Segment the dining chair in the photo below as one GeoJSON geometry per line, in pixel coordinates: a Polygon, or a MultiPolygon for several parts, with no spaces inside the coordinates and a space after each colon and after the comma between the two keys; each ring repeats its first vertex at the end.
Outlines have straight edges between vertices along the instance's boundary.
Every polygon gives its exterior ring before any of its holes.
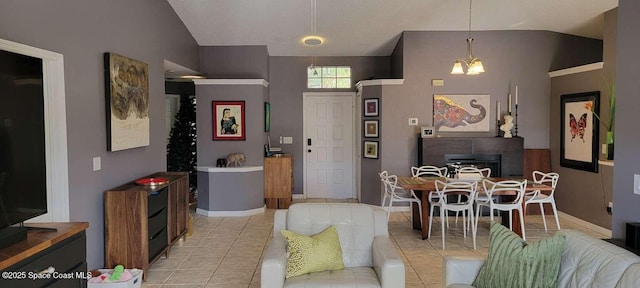
{"type": "Polygon", "coordinates": [[[545,216],[544,208],[544,204],[547,203],[551,204],[553,211],[558,230],[560,230],[560,226],[558,216],[558,214],[555,203],[554,194],[558,179],[559,179],[559,174],[554,172],[549,173],[545,173],[538,171],[533,171],[532,175],[534,183],[541,184],[545,184],[551,186],[552,188],[551,192],[547,195],[538,190],[526,193],[524,201],[525,201],[525,205],[538,203],[540,207],[542,217],[545,230],[547,232],[547,226],[545,216]]]}
{"type": "MultiPolygon", "coordinates": [[[[440,213],[442,238],[442,248],[445,249],[445,218],[448,211],[462,212],[463,221],[463,234],[466,239],[467,233],[467,228],[471,228],[471,232],[473,240],[474,251],[476,248],[476,227],[474,224],[474,219],[473,208],[474,200],[477,194],[477,182],[470,182],[466,181],[462,182],[458,181],[453,181],[445,182],[438,180],[435,181],[436,192],[440,200],[441,209],[443,213],[440,213]],[[448,196],[453,195],[460,196],[458,201],[448,201],[448,196]],[[470,220],[468,223],[465,218],[468,213],[470,220]]],[[[430,225],[432,220],[433,217],[430,217],[430,225]]],[[[432,225],[428,226],[430,230],[432,225]]]]}
{"type": "Polygon", "coordinates": [[[524,222],[523,208],[522,204],[527,183],[526,179],[522,181],[511,180],[494,182],[487,179],[483,179],[482,184],[486,196],[485,200],[476,199],[476,210],[475,229],[477,230],[481,207],[486,205],[490,210],[490,218],[493,222],[493,214],[494,210],[504,211],[508,211],[510,227],[513,231],[513,219],[512,212],[517,209],[522,232],[522,238],[526,241],[524,222]],[[497,193],[501,191],[515,191],[515,199],[511,201],[497,203],[497,198],[492,197],[497,193]]]}
{"type": "MultiPolygon", "coordinates": [[[[465,167],[461,167],[457,169],[455,174],[458,180],[471,181],[475,180],[478,181],[482,180],[483,178],[487,178],[491,177],[491,169],[489,168],[465,167]]],[[[486,201],[486,196],[480,195],[476,195],[481,201],[486,201]]],[[[459,213],[456,213],[456,224],[458,220],[459,213]]]]}
{"type": "MultiPolygon", "coordinates": [[[[411,168],[412,177],[438,177],[445,178],[447,174],[447,167],[439,167],[427,165],[418,167],[414,166],[411,168]]],[[[428,191],[428,198],[430,210],[430,219],[432,219],[435,207],[441,207],[439,199],[440,199],[435,191],[428,191]]],[[[440,209],[440,214],[443,214],[442,209],[440,209]]],[[[447,221],[447,229],[449,226],[448,219],[447,221]]],[[[428,236],[430,238],[430,228],[428,236]]]]}
{"type": "MultiPolygon", "coordinates": [[[[392,208],[393,202],[406,202],[410,203],[411,210],[412,208],[413,210],[412,203],[416,203],[418,207],[419,211],[418,215],[422,215],[421,199],[417,197],[413,191],[408,191],[401,187],[397,183],[397,175],[389,175],[386,170],[379,173],[381,180],[384,185],[385,189],[385,194],[382,205],[384,207],[387,198],[389,198],[389,202],[387,216],[387,222],[389,219],[392,208]]],[[[422,228],[422,217],[420,217],[421,226],[422,228]]],[[[413,217],[411,217],[411,218],[413,222],[413,217]]]]}

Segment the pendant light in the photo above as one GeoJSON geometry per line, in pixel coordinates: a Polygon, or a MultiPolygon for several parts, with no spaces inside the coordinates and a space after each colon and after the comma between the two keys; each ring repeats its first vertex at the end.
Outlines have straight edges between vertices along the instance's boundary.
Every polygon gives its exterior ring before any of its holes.
{"type": "Polygon", "coordinates": [[[312,35],[303,38],[303,43],[308,46],[310,46],[312,57],[312,62],[308,69],[313,71],[313,75],[317,76],[318,72],[315,66],[315,56],[313,48],[315,46],[321,45],[323,43],[323,39],[316,34],[316,0],[313,0],[312,3],[313,18],[312,19],[312,35]]]}
{"type": "Polygon", "coordinates": [[[484,68],[480,59],[473,56],[472,49],[472,43],[474,39],[471,36],[471,16],[472,0],[469,0],[469,21],[468,28],[467,49],[467,57],[464,59],[459,59],[455,61],[451,74],[465,74],[463,66],[463,63],[467,70],[466,75],[477,75],[481,73],[485,72],[484,68]]]}

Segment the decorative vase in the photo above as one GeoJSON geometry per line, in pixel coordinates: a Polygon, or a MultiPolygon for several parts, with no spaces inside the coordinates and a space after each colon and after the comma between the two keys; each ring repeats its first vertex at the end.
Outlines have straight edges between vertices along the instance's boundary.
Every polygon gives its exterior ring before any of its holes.
{"type": "Polygon", "coordinates": [[[606,154],[607,160],[613,160],[614,158],[614,135],[612,131],[608,131],[606,135],[607,152],[606,154]]]}

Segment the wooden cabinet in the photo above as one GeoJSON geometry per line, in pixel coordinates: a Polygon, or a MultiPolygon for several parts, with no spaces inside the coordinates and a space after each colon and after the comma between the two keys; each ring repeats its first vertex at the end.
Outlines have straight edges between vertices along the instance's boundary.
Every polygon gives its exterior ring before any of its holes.
{"type": "Polygon", "coordinates": [[[265,201],[268,209],[287,209],[291,203],[293,183],[293,157],[290,155],[283,155],[279,157],[266,157],[264,160],[264,185],[265,201]]]}
{"type": "Polygon", "coordinates": [[[0,250],[0,271],[9,273],[0,278],[0,287],[19,287],[23,288],[40,287],[54,287],[77,288],[86,287],[88,278],[86,258],[86,238],[85,231],[88,227],[88,223],[84,222],[69,223],[61,222],[59,223],[28,223],[28,226],[58,229],[54,231],[42,230],[29,230],[27,239],[0,250]],[[46,278],[43,274],[37,274],[43,278],[34,280],[29,273],[37,273],[48,269],[52,266],[57,273],[55,277],[51,272],[46,278]]]}
{"type": "Polygon", "coordinates": [[[105,266],[110,269],[119,264],[129,267],[135,267],[143,270],[145,280],[150,265],[163,255],[169,256],[170,247],[177,241],[186,234],[188,225],[188,172],[160,172],[146,177],[163,177],[170,180],[167,184],[155,186],[143,186],[137,185],[133,182],[109,190],[104,193],[105,228],[105,266]]]}

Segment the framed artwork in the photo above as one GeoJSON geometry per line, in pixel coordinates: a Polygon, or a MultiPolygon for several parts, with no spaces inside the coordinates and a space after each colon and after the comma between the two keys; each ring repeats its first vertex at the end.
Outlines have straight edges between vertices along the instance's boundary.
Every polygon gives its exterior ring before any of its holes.
{"type": "Polygon", "coordinates": [[[560,166],[597,173],[598,171],[598,149],[599,121],[594,115],[593,111],[599,111],[599,105],[600,91],[594,91],[582,93],[561,95],[561,139],[560,166]]]}
{"type": "Polygon", "coordinates": [[[379,121],[377,120],[365,120],[364,123],[364,137],[369,138],[378,138],[379,136],[379,121]]]}
{"type": "Polygon", "coordinates": [[[265,126],[264,131],[266,132],[270,132],[270,104],[269,102],[265,102],[264,104],[265,118],[265,126]]]}
{"type": "Polygon", "coordinates": [[[377,98],[371,98],[367,99],[364,99],[364,107],[363,109],[365,118],[366,117],[375,117],[379,116],[379,99],[377,98]]]}
{"type": "Polygon", "coordinates": [[[377,141],[364,141],[364,147],[363,152],[364,158],[374,159],[378,159],[379,157],[379,142],[377,141]]]}
{"type": "Polygon", "coordinates": [[[437,94],[433,96],[433,123],[436,131],[453,132],[486,132],[490,131],[490,120],[488,116],[490,112],[490,95],[486,94],[452,95],[441,95],[437,94]]]}
{"type": "Polygon", "coordinates": [[[245,140],[246,136],[245,129],[245,101],[212,101],[212,112],[213,140],[245,140]]]}
{"type": "Polygon", "coordinates": [[[104,53],[106,110],[107,136],[107,151],[116,151],[139,147],[148,146],[150,141],[149,109],[148,64],[112,53],[104,53]]]}
{"type": "Polygon", "coordinates": [[[421,127],[421,138],[431,138],[435,136],[435,131],[434,127],[421,127]]]}

